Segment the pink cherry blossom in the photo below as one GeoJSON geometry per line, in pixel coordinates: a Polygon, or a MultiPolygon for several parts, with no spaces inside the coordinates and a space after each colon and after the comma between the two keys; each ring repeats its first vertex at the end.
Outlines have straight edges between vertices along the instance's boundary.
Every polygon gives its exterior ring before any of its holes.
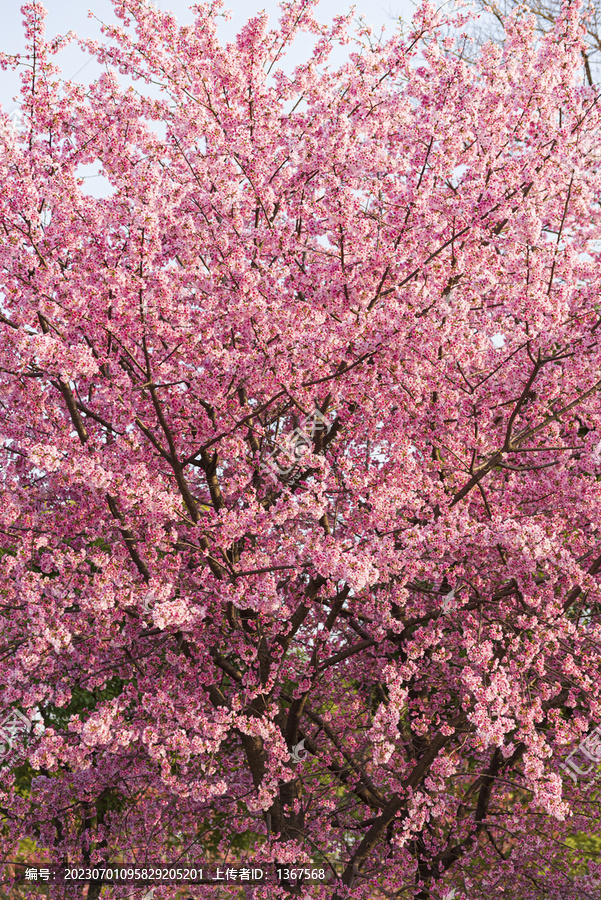
{"type": "MultiPolygon", "coordinates": [[[[600,652],[601,378],[601,125],[599,95],[582,77],[585,10],[574,0],[542,39],[521,9],[505,20],[505,46],[486,45],[472,64],[461,53],[471,13],[421,4],[410,27],[376,41],[366,26],[352,33],[352,14],[318,23],[313,0],[282,0],[278,26],[259,13],[225,46],[217,39],[221,2],[196,5],[194,25],[184,27],[146,0],[113,0],[120,26],[105,26],[106,44],[81,44],[104,68],[89,87],[61,80],[54,57],[66,39],[45,40],[43,7],[36,0],[22,6],[28,54],[0,59],[22,75],[19,127],[0,112],[0,422],[3,500],[0,512],[1,712],[43,717],[0,758],[0,850],[13,860],[23,839],[71,864],[235,858],[246,847],[275,875],[274,862],[322,864],[339,879],[300,887],[297,895],[315,900],[425,898],[552,900],[581,897],[600,873],[573,845],[573,835],[601,836],[594,773],[578,779],[565,761],[601,722],[600,652]],[[303,30],[316,40],[305,61],[291,70],[284,57],[303,30]],[[81,166],[96,165],[108,186],[102,198],[87,193],[81,166]],[[347,47],[344,63],[330,61],[337,46],[347,47]]],[[[290,896],[284,886],[247,887],[255,898],[290,896]]],[[[187,886],[191,897],[222,897],[220,886],[187,886]]],[[[63,897],[82,896],[75,885],[61,887],[63,897]]],[[[158,889],[173,898],[182,885],[158,889]]]]}

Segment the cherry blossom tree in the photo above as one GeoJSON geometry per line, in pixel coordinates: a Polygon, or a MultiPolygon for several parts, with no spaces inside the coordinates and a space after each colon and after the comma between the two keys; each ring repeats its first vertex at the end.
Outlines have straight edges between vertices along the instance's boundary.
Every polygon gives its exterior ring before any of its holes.
{"type": "MultiPolygon", "coordinates": [[[[481,44],[492,38],[497,41],[502,41],[504,33],[503,22],[512,10],[521,11],[534,15],[537,31],[544,34],[553,26],[561,12],[561,3],[556,0],[527,0],[523,3],[518,3],[513,0],[476,0],[484,15],[473,31],[478,36],[477,43],[481,44]]],[[[585,38],[582,50],[584,66],[584,76],[589,84],[598,83],[601,72],[601,6],[597,0],[588,4],[583,21],[585,25],[585,38]]]]}
{"type": "MultiPolygon", "coordinates": [[[[539,900],[596,896],[601,867],[576,838],[600,835],[595,729],[601,721],[599,572],[601,568],[600,130],[599,95],[582,77],[583,18],[578,2],[566,3],[551,30],[539,39],[532,19],[514,14],[504,20],[505,45],[486,44],[472,66],[456,52],[468,14],[446,15],[424,2],[409,29],[373,45],[366,27],[351,35],[351,15],[320,25],[310,0],[284,0],[277,29],[260,13],[226,46],[217,37],[220,3],[195,6],[195,25],[183,27],[144,0],[114,0],[120,27],[105,26],[106,44],[86,44],[106,70],[91,86],[61,82],[54,57],[69,37],[46,41],[40,4],[23,6],[29,53],[0,60],[22,72],[21,126],[2,113],[0,128],[1,629],[0,699],[6,738],[0,769],[2,859],[14,859],[25,837],[58,862],[78,864],[212,859],[321,864],[330,879],[322,884],[236,887],[246,896],[279,897],[539,900]],[[284,55],[301,30],[314,36],[314,50],[291,73],[284,55]],[[80,174],[92,164],[106,179],[106,197],[90,197],[80,174]],[[329,61],[337,46],[345,47],[346,62],[329,61]]],[[[222,897],[220,886],[189,887],[189,896],[222,897]]],[[[52,896],[81,896],[81,887],[54,885],[52,896]]],[[[174,885],[158,888],[156,896],[176,897],[174,885]]]]}

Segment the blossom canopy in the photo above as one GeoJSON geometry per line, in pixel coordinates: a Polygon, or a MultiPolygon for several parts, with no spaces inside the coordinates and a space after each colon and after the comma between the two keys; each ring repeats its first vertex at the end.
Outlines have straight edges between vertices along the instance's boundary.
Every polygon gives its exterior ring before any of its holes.
{"type": "MultiPolygon", "coordinates": [[[[23,6],[28,53],[0,60],[23,74],[20,121],[0,112],[0,535],[1,710],[21,723],[0,758],[0,847],[4,859],[16,859],[26,836],[51,857],[80,866],[201,859],[321,865],[328,878],[315,884],[235,886],[242,896],[374,900],[382,897],[546,900],[590,896],[601,869],[577,835],[599,841],[594,729],[601,720],[599,571],[601,567],[600,124],[598,91],[582,78],[583,10],[572,1],[542,39],[519,10],[506,19],[504,45],[486,44],[474,64],[461,56],[469,12],[444,13],[423,2],[410,27],[377,42],[365,26],[351,35],[351,15],[320,25],[311,0],[284,0],[276,28],[260,13],[225,47],[217,38],[220,3],[196,5],[194,25],[184,27],[145,0],[113,0],[120,26],[105,26],[106,44],[83,43],[105,68],[90,86],[61,81],[54,57],[67,39],[46,40],[43,9],[37,1],[23,6]],[[286,51],[300,30],[314,35],[314,50],[290,73],[282,66],[286,51]],[[95,166],[105,179],[103,197],[86,192],[83,166],[95,166]],[[336,45],[347,47],[343,64],[329,62],[336,45]]],[[[187,886],[191,897],[220,897],[220,886],[187,886]]],[[[60,897],[78,896],[78,885],[60,885],[60,897]]],[[[163,885],[156,896],[175,897],[180,887],[163,885]]]]}

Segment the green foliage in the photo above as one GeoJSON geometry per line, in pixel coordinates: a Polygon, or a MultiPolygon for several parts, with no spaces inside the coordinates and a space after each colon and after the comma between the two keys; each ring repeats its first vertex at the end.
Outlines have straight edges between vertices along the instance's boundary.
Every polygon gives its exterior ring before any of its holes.
{"type": "Polygon", "coordinates": [[[80,686],[73,686],[71,701],[65,707],[59,707],[53,704],[48,704],[42,709],[42,713],[46,727],[52,727],[56,729],[65,730],[71,717],[77,714],[83,721],[85,713],[93,711],[101,703],[113,699],[121,694],[127,682],[115,675],[107,681],[106,686],[102,689],[90,691],[80,686]]]}

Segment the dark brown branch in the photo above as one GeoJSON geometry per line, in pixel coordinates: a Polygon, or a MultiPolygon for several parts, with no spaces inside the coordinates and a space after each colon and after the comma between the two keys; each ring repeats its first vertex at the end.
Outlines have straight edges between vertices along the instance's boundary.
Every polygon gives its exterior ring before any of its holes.
{"type": "Polygon", "coordinates": [[[115,498],[111,495],[107,493],[106,497],[109,508],[113,516],[120,524],[119,530],[124,540],[129,553],[139,572],[147,583],[150,581],[150,573],[146,564],[141,558],[135,545],[137,540],[131,530],[124,525],[124,518],[118,509],[115,498]]]}
{"type": "MultiPolygon", "coordinates": [[[[406,807],[407,800],[395,792],[386,805],[383,811],[370,828],[349,860],[342,876],[343,885],[350,886],[363,863],[380,840],[389,825],[401,810],[406,807]]],[[[439,734],[432,740],[424,753],[417,762],[409,776],[404,781],[404,788],[413,788],[417,787],[446,743],[450,740],[450,736],[439,734]]],[[[462,713],[449,722],[450,727],[456,728],[466,722],[466,713],[462,713]]],[[[337,890],[332,900],[342,900],[342,897],[337,890]]]]}
{"type": "Polygon", "coordinates": [[[319,666],[319,671],[324,670],[339,662],[376,644],[376,640],[374,638],[370,638],[353,645],[328,658],[319,666]]]}

